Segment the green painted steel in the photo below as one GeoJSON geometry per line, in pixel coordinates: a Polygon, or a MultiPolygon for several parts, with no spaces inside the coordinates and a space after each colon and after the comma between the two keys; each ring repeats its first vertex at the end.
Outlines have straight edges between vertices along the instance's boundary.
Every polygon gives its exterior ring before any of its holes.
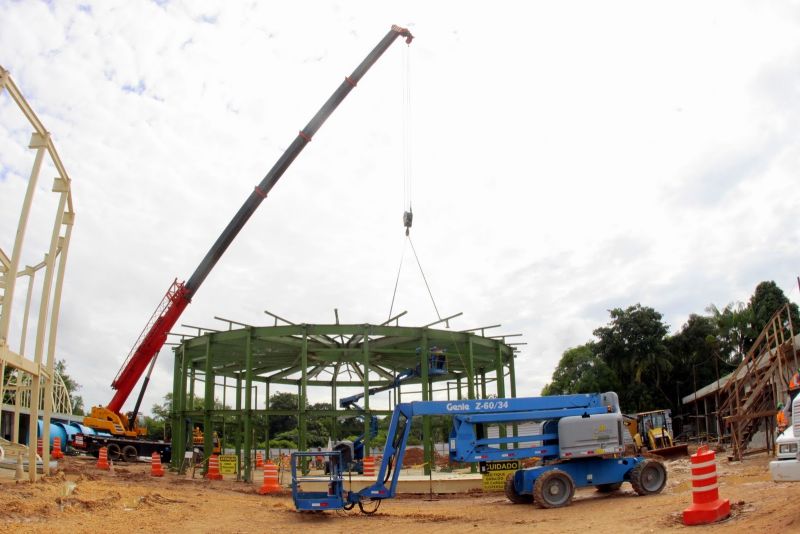
{"type": "MultiPolygon", "coordinates": [[[[439,384],[443,395],[460,399],[486,398],[489,393],[505,397],[507,374],[511,396],[516,396],[513,361],[514,349],[501,339],[485,337],[473,332],[458,332],[433,328],[360,324],[298,324],[234,329],[186,338],[174,349],[173,406],[173,469],[182,461],[182,450],[191,447],[191,427],[198,422],[203,422],[205,449],[211,450],[214,430],[227,429],[231,435],[220,434],[224,447],[233,447],[241,458],[240,475],[245,481],[253,481],[254,443],[263,437],[253,435],[253,417],[264,417],[268,423],[270,416],[294,415],[298,422],[298,447],[307,451],[307,423],[309,417],[331,417],[335,434],[338,430],[337,418],[354,416],[355,411],[338,408],[340,388],[357,388],[365,393],[362,405],[366,413],[364,431],[369,436],[369,415],[386,416],[391,414],[392,404],[417,398],[432,400],[439,384]],[[416,367],[419,373],[391,392],[388,410],[371,407],[368,393],[370,388],[389,385],[399,373],[416,367]],[[294,387],[300,401],[296,410],[273,410],[268,399],[278,386],[294,387]],[[445,350],[448,371],[441,375],[428,373],[427,355],[432,347],[445,350]],[[236,390],[235,408],[221,408],[215,405],[215,390],[224,381],[236,390]],[[307,409],[310,388],[324,392],[319,395],[331,400],[332,409],[307,409]],[[266,396],[262,409],[253,398],[254,384],[265,384],[266,396]],[[193,405],[196,381],[203,382],[203,406],[197,410],[193,405]],[[487,386],[493,383],[493,392],[487,386]]],[[[423,421],[423,443],[427,474],[434,461],[431,439],[431,420],[427,416],[423,421]]],[[[271,437],[268,432],[263,436],[268,444],[271,437]]]]}

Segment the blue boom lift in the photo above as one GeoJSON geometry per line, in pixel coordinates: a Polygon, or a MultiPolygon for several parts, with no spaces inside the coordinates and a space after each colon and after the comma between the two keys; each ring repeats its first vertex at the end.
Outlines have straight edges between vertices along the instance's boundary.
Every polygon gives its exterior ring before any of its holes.
{"type": "MultiPolygon", "coordinates": [[[[345,490],[340,468],[331,469],[327,492],[304,491],[301,484],[314,478],[298,476],[296,466],[304,453],[296,453],[292,460],[292,492],[296,508],[300,510],[351,509],[357,504],[363,513],[374,513],[382,500],[395,497],[399,476],[413,417],[428,415],[452,415],[453,423],[449,438],[450,460],[462,462],[501,461],[535,457],[541,459],[541,465],[518,470],[506,480],[505,495],[514,503],[535,503],[544,508],[562,507],[571,503],[576,487],[595,486],[601,493],[618,490],[623,482],[629,482],[638,495],[659,493],[666,484],[667,474],[662,462],[638,456],[624,456],[623,421],[616,392],[598,393],[542,397],[447,401],[424,401],[398,404],[393,411],[382,461],[375,483],[357,492],[345,490]],[[512,425],[529,421],[542,422],[541,434],[532,436],[485,437],[485,425],[512,425]]],[[[338,461],[339,453],[328,453],[331,462],[338,461]]]]}
{"type": "MultiPolygon", "coordinates": [[[[364,409],[357,403],[366,396],[396,388],[408,381],[421,376],[420,364],[415,367],[403,370],[389,384],[370,388],[367,394],[363,392],[343,398],[339,400],[340,407],[346,409],[352,409],[357,411],[357,417],[363,418],[368,417],[364,409]]],[[[341,452],[341,468],[345,471],[354,471],[360,474],[363,472],[364,445],[366,433],[362,433],[352,441],[344,440],[336,442],[333,446],[333,450],[341,452]]],[[[428,366],[428,376],[443,375],[447,373],[446,350],[434,346],[429,349],[428,366]]],[[[378,419],[374,416],[369,416],[369,439],[376,437],[378,432],[378,419]]],[[[330,473],[330,462],[326,462],[326,474],[330,473]]],[[[422,349],[418,346],[417,351],[418,356],[422,349]]]]}

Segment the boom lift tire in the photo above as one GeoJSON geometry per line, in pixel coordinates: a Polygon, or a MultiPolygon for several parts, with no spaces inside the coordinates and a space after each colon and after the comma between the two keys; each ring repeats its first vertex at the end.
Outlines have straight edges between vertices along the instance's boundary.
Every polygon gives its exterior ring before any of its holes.
{"type": "Polygon", "coordinates": [[[512,473],[507,476],[504,487],[506,497],[514,504],[529,504],[533,503],[533,495],[527,494],[521,494],[517,493],[514,483],[514,474],[512,473]]]}
{"type": "Polygon", "coordinates": [[[595,486],[597,491],[601,493],[610,493],[618,490],[621,488],[622,482],[617,483],[599,484],[595,486]]]}
{"type": "Polygon", "coordinates": [[[113,461],[118,461],[120,458],[122,453],[119,445],[115,443],[111,443],[107,445],[107,458],[113,461]]]}
{"type": "Polygon", "coordinates": [[[533,496],[534,502],[544,508],[556,508],[566,506],[570,504],[575,492],[575,485],[570,475],[562,470],[554,469],[543,473],[536,479],[533,488],[533,496]]]}
{"type": "Polygon", "coordinates": [[[666,469],[662,463],[658,461],[650,459],[646,459],[631,469],[630,476],[630,481],[633,488],[638,495],[647,495],[659,493],[662,491],[666,483],[667,477],[666,469]]]}
{"type": "Polygon", "coordinates": [[[126,445],[122,450],[122,456],[124,461],[129,462],[133,462],[137,461],[138,457],[138,453],[137,448],[132,445],[126,445]]]}

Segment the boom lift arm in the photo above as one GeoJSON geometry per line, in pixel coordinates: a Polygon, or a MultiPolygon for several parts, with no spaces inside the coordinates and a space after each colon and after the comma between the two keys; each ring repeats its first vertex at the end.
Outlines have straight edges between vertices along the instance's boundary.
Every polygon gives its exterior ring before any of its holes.
{"type": "Polygon", "coordinates": [[[174,281],[112,383],[112,388],[117,391],[106,407],[93,407],[91,414],[85,418],[84,425],[108,431],[115,435],[135,436],[143,433],[135,429],[135,413],[130,419],[120,411],[147,367],[156,356],[166,341],[168,334],[217,262],[264,199],[294,160],[311,140],[317,131],[371,67],[398,37],[403,37],[409,45],[414,37],[409,30],[395,25],[369,54],[341,84],[302,130],[249,196],[210,249],[187,282],[174,281]]]}

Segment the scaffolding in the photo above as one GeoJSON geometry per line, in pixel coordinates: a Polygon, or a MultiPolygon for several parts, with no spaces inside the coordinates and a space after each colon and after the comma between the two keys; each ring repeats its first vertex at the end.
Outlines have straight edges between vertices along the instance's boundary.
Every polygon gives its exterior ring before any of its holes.
{"type": "MultiPolygon", "coordinates": [[[[516,396],[514,361],[516,347],[525,343],[509,343],[506,339],[520,334],[488,336],[486,331],[501,325],[458,331],[433,327],[456,316],[419,327],[399,326],[399,319],[405,312],[381,324],[294,324],[266,311],[274,320],[274,326],[253,326],[216,317],[228,324],[228,330],[197,329],[197,335],[183,337],[175,347],[173,397],[171,418],[173,453],[172,468],[179,469],[186,449],[192,447],[191,432],[194,425],[203,425],[206,451],[212,450],[212,430],[220,432],[226,421],[235,421],[236,455],[242,458],[241,478],[252,482],[252,457],[254,446],[253,417],[294,415],[298,422],[298,450],[308,451],[307,422],[309,417],[330,417],[336,434],[338,418],[361,416],[364,422],[364,450],[369,451],[370,422],[371,416],[388,416],[396,403],[414,400],[463,399],[516,396]],[[297,392],[298,406],[294,411],[278,410],[270,406],[270,395],[280,386],[297,392]],[[404,373],[409,378],[395,387],[388,387],[388,405],[379,407],[377,400],[370,405],[370,389],[391,386],[404,373]],[[357,411],[340,408],[343,390],[363,392],[362,408],[357,411]],[[330,400],[330,410],[309,410],[309,395],[330,400]],[[444,365],[431,373],[430,356],[434,351],[445,358],[444,365]],[[202,390],[203,409],[192,409],[191,401],[202,390]],[[236,401],[233,409],[225,406],[231,387],[236,401]],[[215,404],[222,391],[222,408],[215,404]],[[258,397],[259,387],[265,397],[260,403],[258,397]]],[[[431,417],[425,417],[422,423],[423,442],[426,471],[430,470],[434,458],[431,439],[431,417]]]]}

